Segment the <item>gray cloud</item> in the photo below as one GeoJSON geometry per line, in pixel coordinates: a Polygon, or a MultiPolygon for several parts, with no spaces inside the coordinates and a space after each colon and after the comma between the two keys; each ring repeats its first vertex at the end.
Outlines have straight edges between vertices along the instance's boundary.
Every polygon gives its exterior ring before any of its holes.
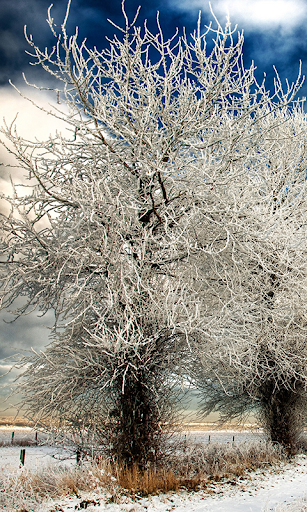
{"type": "Polygon", "coordinates": [[[17,353],[30,350],[32,346],[35,350],[39,350],[46,346],[48,342],[49,331],[48,327],[52,326],[54,320],[54,316],[52,311],[42,317],[38,316],[38,313],[34,312],[28,315],[11,322],[14,318],[11,314],[2,311],[0,314],[0,362],[4,363],[5,358],[10,357],[17,353]]]}
{"type": "Polygon", "coordinates": [[[36,311],[11,323],[6,323],[13,320],[13,316],[6,312],[1,311],[0,314],[0,408],[0,414],[4,414],[8,415],[15,414],[16,410],[15,408],[20,398],[18,394],[12,398],[8,398],[12,389],[16,387],[15,380],[21,372],[16,369],[14,369],[8,373],[14,361],[19,357],[28,353],[32,346],[35,351],[43,350],[49,341],[48,337],[50,332],[49,328],[53,325],[54,317],[52,310],[43,317],[39,317],[36,311]]]}

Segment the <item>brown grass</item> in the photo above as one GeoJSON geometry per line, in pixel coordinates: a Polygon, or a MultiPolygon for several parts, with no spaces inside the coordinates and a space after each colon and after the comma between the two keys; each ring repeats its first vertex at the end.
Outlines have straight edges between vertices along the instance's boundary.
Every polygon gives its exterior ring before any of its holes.
{"type": "MultiPolygon", "coordinates": [[[[17,475],[8,477],[4,476],[0,477],[0,510],[17,511],[22,510],[35,511],[41,503],[48,500],[53,500],[62,497],[74,495],[81,499],[81,493],[91,491],[96,492],[102,489],[106,490],[111,489],[113,483],[107,471],[99,465],[93,463],[89,465],[72,468],[58,467],[47,468],[37,473],[24,469],[17,475]]],[[[116,490],[115,488],[110,496],[116,496],[116,490]]]]}
{"type": "Polygon", "coordinates": [[[178,455],[172,454],[167,460],[168,467],[184,478],[188,479],[199,478],[203,481],[218,481],[229,478],[241,477],[250,471],[263,467],[275,465],[286,459],[286,455],[281,446],[264,441],[257,441],[253,442],[245,442],[236,444],[230,443],[226,444],[222,443],[182,445],[180,459],[180,464],[178,464],[178,455]]]}
{"type": "Polygon", "coordinates": [[[37,444],[37,442],[35,440],[27,438],[23,439],[16,440],[14,439],[13,443],[10,441],[0,441],[0,447],[16,446],[25,447],[36,446],[37,444]]]}
{"type": "Polygon", "coordinates": [[[49,469],[39,473],[24,470],[17,476],[9,478],[2,478],[0,493],[0,510],[28,510],[35,511],[39,504],[45,501],[71,496],[75,496],[81,500],[83,492],[90,493],[99,497],[102,493],[107,494],[108,501],[119,503],[123,495],[136,496],[163,493],[173,491],[177,492],[181,489],[196,490],[200,489],[202,485],[200,478],[187,479],[174,474],[172,470],[155,470],[140,471],[135,465],[132,469],[123,468],[117,465],[104,462],[97,464],[93,463],[75,468],[57,469],[49,469]]]}
{"type": "Polygon", "coordinates": [[[131,468],[122,468],[117,466],[113,466],[113,475],[116,475],[116,480],[121,488],[128,491],[130,495],[136,494],[144,496],[155,494],[164,493],[171,491],[177,492],[181,489],[186,489],[190,491],[199,490],[205,483],[200,476],[196,476],[189,478],[179,474],[177,474],[171,469],[164,468],[158,469],[149,469],[141,472],[138,467],[134,466],[131,468]]]}
{"type": "Polygon", "coordinates": [[[216,482],[223,481],[235,484],[237,478],[247,476],[247,472],[263,467],[275,465],[286,459],[283,451],[269,443],[259,441],[252,443],[243,443],[235,445],[218,444],[178,446],[158,466],[141,471],[136,465],[129,469],[109,461],[87,462],[75,467],[54,467],[45,469],[37,473],[29,471],[25,468],[14,476],[6,477],[0,474],[0,510],[29,510],[34,511],[38,508],[38,504],[44,501],[61,497],[74,495],[82,500],[82,492],[91,492],[96,496],[107,495],[110,502],[120,502],[121,495],[137,496],[180,491],[182,489],[193,491],[206,488],[216,482]]]}

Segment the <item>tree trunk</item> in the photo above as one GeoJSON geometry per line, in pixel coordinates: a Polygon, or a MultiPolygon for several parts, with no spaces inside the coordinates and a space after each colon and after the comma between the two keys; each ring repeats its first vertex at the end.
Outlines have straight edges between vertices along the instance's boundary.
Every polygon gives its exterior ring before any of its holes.
{"type": "Polygon", "coordinates": [[[161,417],[160,405],[162,410],[164,409],[163,404],[157,402],[157,397],[154,392],[149,386],[144,372],[136,372],[136,376],[132,372],[126,376],[123,393],[122,390],[122,379],[118,379],[118,388],[114,402],[115,408],[112,412],[112,416],[114,419],[114,435],[112,444],[114,457],[128,466],[132,466],[136,463],[142,470],[149,464],[155,461],[157,457],[157,452],[161,450],[162,440],[162,433],[160,423],[165,418],[161,417]]]}
{"type": "Polygon", "coordinates": [[[302,418],[303,396],[302,391],[299,386],[296,389],[286,388],[282,385],[276,387],[276,382],[270,381],[263,384],[260,389],[261,414],[264,427],[273,443],[278,443],[284,447],[290,455],[296,452],[298,439],[302,429],[302,418]]]}

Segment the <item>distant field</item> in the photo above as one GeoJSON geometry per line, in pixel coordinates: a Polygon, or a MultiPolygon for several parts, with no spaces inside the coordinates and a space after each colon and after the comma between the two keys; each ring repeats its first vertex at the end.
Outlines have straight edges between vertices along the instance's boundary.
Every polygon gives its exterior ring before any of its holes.
{"type": "MultiPolygon", "coordinates": [[[[0,467],[4,468],[8,471],[17,470],[20,464],[20,455],[21,447],[26,449],[26,457],[25,466],[27,469],[36,470],[43,466],[62,464],[76,466],[76,448],[69,443],[62,442],[58,444],[53,439],[49,439],[47,434],[41,432],[37,432],[32,428],[28,426],[7,425],[0,425],[0,467]]],[[[205,447],[209,445],[213,446],[213,451],[216,443],[219,445],[228,445],[232,450],[238,445],[244,446],[242,443],[254,444],[253,443],[259,444],[265,437],[262,431],[245,429],[240,431],[232,429],[209,429],[210,424],[201,423],[194,424],[192,429],[186,428],[175,434],[171,441],[177,443],[179,440],[185,448],[202,445],[205,447]]],[[[187,425],[184,427],[189,427],[192,425],[187,425]]]]}
{"type": "MultiPolygon", "coordinates": [[[[254,423],[243,423],[245,424],[230,423],[222,425],[212,422],[184,422],[180,424],[180,430],[199,431],[229,430],[232,431],[260,431],[262,430],[258,424],[254,423]]],[[[24,418],[16,416],[2,416],[0,419],[0,427],[14,426],[19,427],[30,427],[34,425],[24,418]]]]}
{"type": "Polygon", "coordinates": [[[0,426],[10,426],[27,427],[32,425],[29,421],[22,417],[10,416],[3,416],[1,417],[0,418],[0,426]]]}
{"type": "Polygon", "coordinates": [[[232,423],[223,424],[223,425],[217,423],[211,422],[189,422],[187,423],[182,423],[180,427],[184,430],[195,431],[216,431],[214,430],[223,431],[227,430],[232,431],[262,431],[262,428],[258,424],[254,423],[246,423],[242,424],[232,423]]]}

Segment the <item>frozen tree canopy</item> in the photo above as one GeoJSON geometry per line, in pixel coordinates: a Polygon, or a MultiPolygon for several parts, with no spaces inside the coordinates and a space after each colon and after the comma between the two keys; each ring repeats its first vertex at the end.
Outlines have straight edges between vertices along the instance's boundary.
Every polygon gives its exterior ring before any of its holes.
{"type": "Polygon", "coordinates": [[[250,231],[233,250],[224,269],[229,287],[229,301],[214,328],[216,334],[211,333],[203,338],[201,351],[206,363],[200,370],[207,411],[219,405],[220,410],[229,416],[243,413],[251,408],[258,407],[270,429],[276,430],[274,437],[279,441],[286,437],[285,432],[291,428],[295,431],[302,418],[303,403],[305,399],[307,370],[306,362],[306,314],[304,305],[306,298],[306,115],[298,108],[293,108],[289,114],[274,113],[273,118],[276,125],[270,137],[264,137],[257,149],[260,157],[255,168],[252,188],[247,192],[249,197],[248,210],[244,213],[243,224],[250,231]],[[280,415],[283,419],[282,425],[278,425],[280,415]],[[212,367],[215,374],[212,378],[212,367]]]}

